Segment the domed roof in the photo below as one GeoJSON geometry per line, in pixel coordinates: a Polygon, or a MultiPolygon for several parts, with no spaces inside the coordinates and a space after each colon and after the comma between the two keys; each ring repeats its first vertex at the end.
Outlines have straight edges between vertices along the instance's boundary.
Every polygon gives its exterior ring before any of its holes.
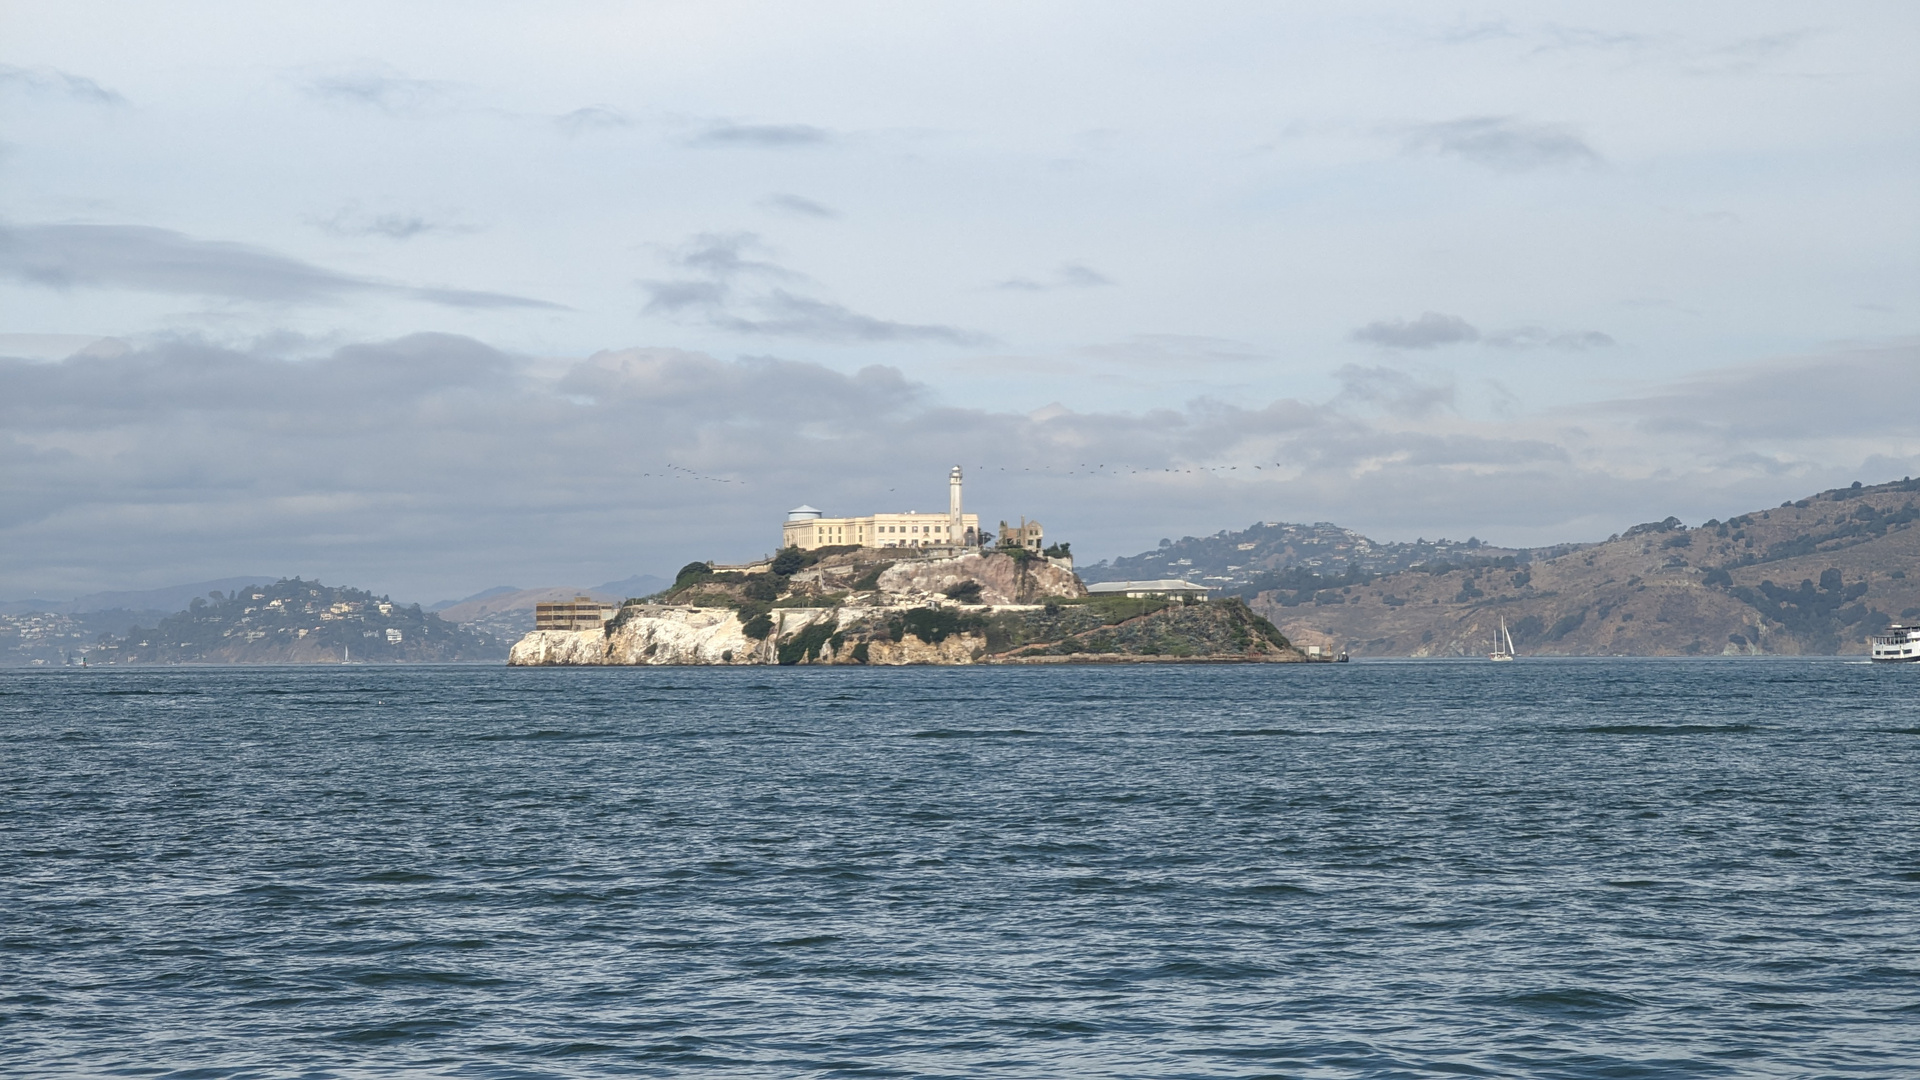
{"type": "Polygon", "coordinates": [[[795,521],[815,519],[822,517],[823,511],[804,504],[789,511],[787,515],[787,521],[795,521]]]}

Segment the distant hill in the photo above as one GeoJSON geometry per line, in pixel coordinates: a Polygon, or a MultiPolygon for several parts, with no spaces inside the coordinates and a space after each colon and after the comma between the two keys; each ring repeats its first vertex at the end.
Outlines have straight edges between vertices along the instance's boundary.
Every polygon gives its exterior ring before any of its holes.
{"type": "Polygon", "coordinates": [[[1522,655],[1708,655],[1864,653],[1866,637],[1894,619],[1920,618],[1920,480],[1830,490],[1774,508],[1688,528],[1675,518],[1635,526],[1601,544],[1498,555],[1484,549],[1389,574],[1316,575],[1298,572],[1258,592],[1252,605],[1298,644],[1332,645],[1358,656],[1467,656],[1487,653],[1504,617],[1522,655]]]}
{"type": "Polygon", "coordinates": [[[34,612],[18,614],[0,614],[0,667],[59,666],[79,663],[81,655],[91,649],[102,636],[122,633],[142,622],[152,624],[170,613],[163,611],[133,611],[113,609],[78,613],[34,612]]]}
{"type": "Polygon", "coordinates": [[[552,587],[525,589],[496,587],[454,603],[434,606],[442,618],[511,642],[532,631],[535,625],[535,605],[541,602],[570,600],[577,595],[585,595],[592,599],[617,604],[626,599],[651,595],[669,586],[671,581],[651,575],[636,576],[590,588],[552,587]]]}
{"type": "Polygon", "coordinates": [[[193,599],[217,591],[223,593],[265,580],[272,580],[278,575],[250,575],[147,590],[102,592],[67,600],[32,599],[0,602],[0,616],[34,613],[81,614],[111,611],[150,612],[168,613],[184,609],[193,599]]]}
{"type": "Polygon", "coordinates": [[[349,658],[370,663],[476,661],[503,661],[508,645],[488,634],[450,623],[416,605],[403,606],[369,592],[294,578],[263,585],[245,585],[221,598],[196,597],[186,610],[163,618],[150,628],[134,627],[122,637],[108,636],[87,650],[87,664],[262,663],[337,663],[349,658]]]}
{"type": "Polygon", "coordinates": [[[1529,553],[1486,545],[1474,537],[1464,541],[1422,539],[1411,543],[1378,541],[1330,523],[1300,524],[1261,521],[1240,532],[1221,531],[1211,536],[1163,540],[1157,550],[1076,568],[1085,582],[1182,578],[1249,597],[1275,585],[1289,571],[1303,571],[1324,576],[1388,573],[1427,563],[1451,559],[1517,557],[1529,553]]]}

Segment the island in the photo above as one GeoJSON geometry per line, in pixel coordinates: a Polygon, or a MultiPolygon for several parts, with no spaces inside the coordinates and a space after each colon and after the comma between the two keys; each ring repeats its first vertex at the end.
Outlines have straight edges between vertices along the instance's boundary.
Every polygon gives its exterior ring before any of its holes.
{"type": "Polygon", "coordinates": [[[1208,599],[1206,590],[1172,581],[1165,588],[1091,594],[1074,571],[1067,545],[1046,545],[1037,521],[1003,528],[990,540],[961,508],[960,469],[954,467],[947,513],[831,518],[806,505],[789,512],[777,556],[740,567],[692,562],[664,592],[595,611],[584,604],[565,605],[512,647],[508,663],[514,666],[629,665],[961,665],[978,664],[1306,662],[1274,625],[1237,598],[1208,599]]]}

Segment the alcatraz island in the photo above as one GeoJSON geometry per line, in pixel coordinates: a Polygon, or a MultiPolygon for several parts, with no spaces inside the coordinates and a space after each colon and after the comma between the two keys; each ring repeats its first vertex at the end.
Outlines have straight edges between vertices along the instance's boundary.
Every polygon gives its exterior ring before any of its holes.
{"type": "Polygon", "coordinates": [[[538,606],[535,629],[513,646],[508,663],[517,666],[604,665],[936,665],[1164,662],[1300,662],[1310,659],[1239,598],[1209,599],[1209,590],[1178,579],[1100,583],[1090,588],[1075,574],[1068,543],[1047,544],[1041,524],[1024,519],[988,532],[963,508],[962,469],[950,472],[946,513],[899,512],[835,518],[805,504],[790,511],[781,526],[781,549],[768,559],[744,565],[688,564],[664,592],[612,606],[584,598],[538,606]]]}

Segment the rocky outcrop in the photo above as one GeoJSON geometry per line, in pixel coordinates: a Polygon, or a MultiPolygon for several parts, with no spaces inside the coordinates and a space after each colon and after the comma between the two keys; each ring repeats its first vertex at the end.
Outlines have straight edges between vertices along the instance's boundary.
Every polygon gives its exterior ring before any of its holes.
{"type": "Polygon", "coordinates": [[[971,554],[948,559],[904,561],[893,565],[880,574],[876,585],[883,592],[910,598],[934,596],[970,581],[980,584],[979,602],[998,605],[1023,604],[1045,597],[1076,598],[1088,595],[1084,586],[1068,565],[1040,556],[1023,559],[1000,553],[971,554]]]}

